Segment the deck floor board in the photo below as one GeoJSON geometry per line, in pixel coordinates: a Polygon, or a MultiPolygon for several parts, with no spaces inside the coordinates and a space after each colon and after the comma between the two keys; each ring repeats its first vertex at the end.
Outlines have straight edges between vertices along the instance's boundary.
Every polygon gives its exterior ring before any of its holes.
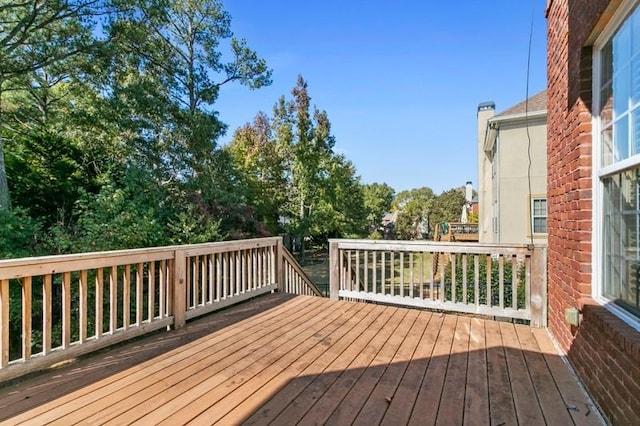
{"type": "Polygon", "coordinates": [[[161,332],[87,356],[61,367],[0,385],[0,424],[240,424],[390,424],[598,424],[586,397],[554,347],[546,331],[482,319],[379,305],[279,294],[267,295],[194,321],[178,331],[161,332]]]}

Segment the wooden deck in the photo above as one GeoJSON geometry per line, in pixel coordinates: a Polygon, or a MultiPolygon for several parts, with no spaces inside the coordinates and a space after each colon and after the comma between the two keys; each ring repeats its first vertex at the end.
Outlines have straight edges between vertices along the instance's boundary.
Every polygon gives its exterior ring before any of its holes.
{"type": "Polygon", "coordinates": [[[388,425],[473,424],[483,425],[540,424],[598,424],[598,418],[561,358],[557,355],[545,330],[493,321],[386,306],[273,293],[190,323],[186,327],[172,332],[162,332],[80,359],[73,363],[0,387],[0,419],[3,424],[161,424],[341,424],[388,425]]]}

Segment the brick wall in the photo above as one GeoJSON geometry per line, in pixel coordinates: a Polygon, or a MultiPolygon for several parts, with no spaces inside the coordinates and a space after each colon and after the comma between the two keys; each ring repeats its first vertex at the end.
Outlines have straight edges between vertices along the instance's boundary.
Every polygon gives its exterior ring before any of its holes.
{"type": "Polygon", "coordinates": [[[548,37],[548,143],[547,147],[549,227],[548,250],[548,297],[549,327],[569,357],[591,394],[609,419],[616,424],[624,424],[638,417],[628,417],[633,413],[640,413],[640,387],[639,334],[605,309],[591,301],[592,211],[592,139],[591,130],[592,50],[590,46],[619,4],[621,0],[549,0],[547,9],[548,37]],[[568,307],[582,308],[583,322],[579,328],[573,328],[564,322],[564,310],[568,307]]]}

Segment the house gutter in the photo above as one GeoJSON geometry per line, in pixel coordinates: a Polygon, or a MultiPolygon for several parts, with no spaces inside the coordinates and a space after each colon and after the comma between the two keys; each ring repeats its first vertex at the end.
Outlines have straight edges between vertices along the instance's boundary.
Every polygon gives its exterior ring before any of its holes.
{"type": "Polygon", "coordinates": [[[541,119],[545,119],[547,115],[547,110],[540,110],[527,113],[522,113],[506,115],[499,115],[488,119],[488,124],[483,149],[486,152],[490,152],[497,137],[497,134],[501,125],[521,123],[524,124],[524,123],[541,119]]]}

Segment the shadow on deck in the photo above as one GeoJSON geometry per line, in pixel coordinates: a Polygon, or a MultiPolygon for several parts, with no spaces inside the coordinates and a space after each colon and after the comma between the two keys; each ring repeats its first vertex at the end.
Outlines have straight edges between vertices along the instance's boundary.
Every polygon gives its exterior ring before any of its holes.
{"type": "Polygon", "coordinates": [[[395,307],[275,293],[258,298],[192,322],[184,328],[167,333],[159,333],[81,358],[73,363],[0,386],[0,420],[7,424],[81,423],[98,424],[102,423],[231,424],[424,424],[599,424],[599,417],[552,344],[546,331],[508,323],[395,307]]]}

